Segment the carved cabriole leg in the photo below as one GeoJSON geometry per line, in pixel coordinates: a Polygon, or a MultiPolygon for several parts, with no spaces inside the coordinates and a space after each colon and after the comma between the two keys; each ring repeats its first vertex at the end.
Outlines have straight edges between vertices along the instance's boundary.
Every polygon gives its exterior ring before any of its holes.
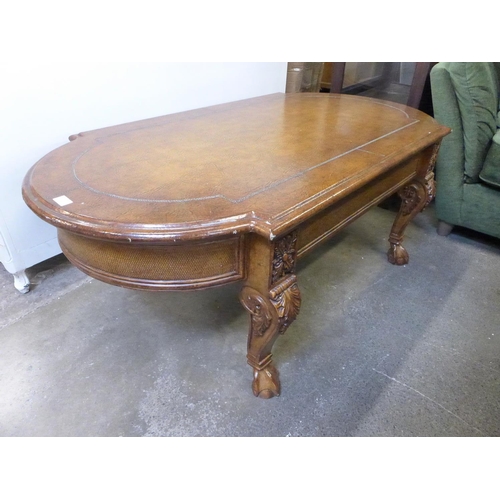
{"type": "Polygon", "coordinates": [[[249,311],[251,316],[247,347],[247,357],[248,363],[254,368],[254,377],[252,385],[254,395],[267,399],[280,394],[280,383],[278,373],[272,362],[272,357],[271,350],[279,333],[277,314],[269,300],[263,295],[253,288],[245,286],[241,291],[240,299],[244,307],[249,311]]]}
{"type": "Polygon", "coordinates": [[[389,262],[396,265],[406,265],[409,261],[409,256],[407,251],[402,245],[404,231],[410,222],[417,214],[425,209],[435,196],[435,185],[433,169],[439,148],[439,145],[435,145],[432,150],[430,158],[427,165],[421,175],[400,190],[398,194],[402,200],[399,212],[393,224],[389,238],[390,247],[387,254],[389,262]]]}
{"type": "Polygon", "coordinates": [[[275,243],[267,242],[253,234],[249,255],[249,271],[247,281],[240,294],[240,299],[243,305],[250,313],[250,328],[247,345],[248,349],[247,358],[254,371],[252,387],[254,395],[265,399],[280,395],[280,385],[279,374],[272,361],[272,355],[271,350],[279,334],[283,334],[299,313],[301,299],[294,272],[295,268],[296,234],[291,234],[275,243]]]}

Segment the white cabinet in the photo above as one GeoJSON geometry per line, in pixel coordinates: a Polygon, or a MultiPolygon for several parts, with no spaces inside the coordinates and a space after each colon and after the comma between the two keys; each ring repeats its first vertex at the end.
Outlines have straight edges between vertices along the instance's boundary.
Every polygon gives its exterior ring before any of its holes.
{"type": "Polygon", "coordinates": [[[9,211],[7,220],[0,211],[0,262],[4,265],[5,269],[13,275],[15,289],[23,293],[29,292],[29,281],[25,271],[28,268],[61,252],[57,239],[55,229],[44,223],[36,220],[23,203],[19,192],[7,197],[6,193],[2,197],[2,205],[10,204],[11,211],[9,211]]]}

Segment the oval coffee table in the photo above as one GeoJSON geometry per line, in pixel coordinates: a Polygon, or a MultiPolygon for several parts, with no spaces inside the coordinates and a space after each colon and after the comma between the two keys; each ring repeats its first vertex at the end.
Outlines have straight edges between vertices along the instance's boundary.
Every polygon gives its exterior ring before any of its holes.
{"type": "Polygon", "coordinates": [[[283,334],[299,313],[301,298],[295,272],[297,259],[396,191],[403,201],[389,236],[389,262],[400,265],[408,263],[408,254],[401,244],[405,227],[434,197],[433,167],[440,141],[450,131],[422,112],[399,104],[348,95],[300,93],[265,96],[101,129],[72,136],[69,143],[51,152],[34,165],[24,178],[23,191],[24,200],[39,217],[58,228],[60,247],[71,262],[87,274],[108,283],[136,289],[159,290],[202,289],[242,280],[241,302],[251,316],[247,359],[254,370],[253,393],[265,399],[280,394],[279,375],[272,361],[272,347],[279,334],[283,334]]]}

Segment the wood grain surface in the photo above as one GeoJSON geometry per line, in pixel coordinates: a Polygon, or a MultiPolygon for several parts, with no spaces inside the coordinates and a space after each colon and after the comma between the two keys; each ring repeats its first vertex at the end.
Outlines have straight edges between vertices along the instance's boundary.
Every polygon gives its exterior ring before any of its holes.
{"type": "Polygon", "coordinates": [[[430,117],[414,109],[393,103],[352,96],[304,93],[300,94],[275,94],[82,133],[72,137],[72,141],[44,157],[28,173],[24,187],[25,200],[36,213],[57,226],[87,235],[97,234],[100,238],[164,241],[246,232],[256,232],[271,239],[287,231],[291,226],[317,212],[359,186],[387,171],[401,160],[435,142],[444,130],[430,117]],[[66,196],[72,203],[60,207],[54,200],[66,196]]]}

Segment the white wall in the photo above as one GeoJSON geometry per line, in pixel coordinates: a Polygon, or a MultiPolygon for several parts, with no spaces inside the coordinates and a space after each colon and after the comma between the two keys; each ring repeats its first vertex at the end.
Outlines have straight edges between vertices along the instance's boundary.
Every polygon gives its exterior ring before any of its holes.
{"type": "Polygon", "coordinates": [[[58,253],[55,229],[37,218],[25,205],[21,196],[21,184],[26,171],[45,154],[68,141],[68,136],[80,132],[117,124],[256,96],[285,91],[286,63],[129,63],[78,63],[0,64],[0,246],[3,235],[4,249],[0,248],[0,259],[9,272],[27,267],[58,253]]]}

